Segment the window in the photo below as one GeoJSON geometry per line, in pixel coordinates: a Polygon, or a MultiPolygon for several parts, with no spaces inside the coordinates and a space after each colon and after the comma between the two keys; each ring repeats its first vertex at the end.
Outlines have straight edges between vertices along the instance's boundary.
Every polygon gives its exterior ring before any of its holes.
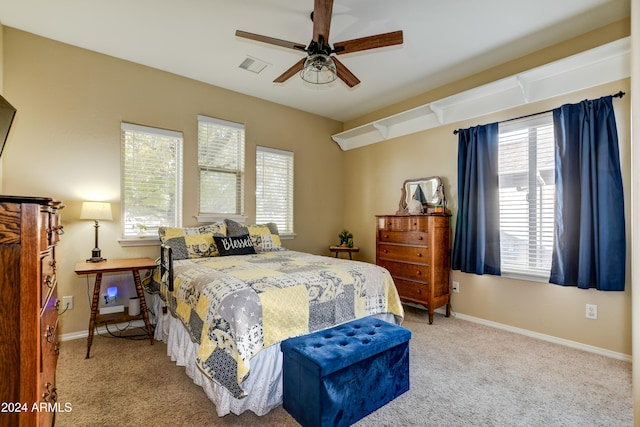
{"type": "Polygon", "coordinates": [[[256,156],[256,223],[276,222],[280,233],[287,234],[293,233],[293,182],[294,178],[293,167],[294,158],[293,152],[285,151],[258,146],[256,156]]]}
{"type": "Polygon", "coordinates": [[[121,151],[122,195],[122,237],[132,237],[141,234],[157,235],[157,229],[161,226],[181,227],[182,195],[182,150],[183,140],[182,133],[178,132],[130,124],[122,122],[121,129],[122,147],[121,151]]]}
{"type": "Polygon", "coordinates": [[[243,125],[198,115],[198,145],[199,189],[199,210],[201,214],[211,214],[240,215],[244,214],[244,156],[245,134],[243,125]]]}
{"type": "Polygon", "coordinates": [[[533,118],[500,124],[499,133],[499,180],[501,252],[501,269],[503,274],[510,273],[548,278],[550,272],[554,233],[555,167],[553,119],[551,113],[533,118]]]}

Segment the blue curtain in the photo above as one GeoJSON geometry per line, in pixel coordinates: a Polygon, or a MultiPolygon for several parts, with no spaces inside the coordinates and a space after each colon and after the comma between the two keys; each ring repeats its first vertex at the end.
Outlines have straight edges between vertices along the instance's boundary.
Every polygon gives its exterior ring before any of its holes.
{"type": "Polygon", "coordinates": [[[624,291],[625,280],[626,242],[623,193],[616,123],[612,103],[612,96],[593,100],[587,100],[577,104],[568,104],[553,110],[556,149],[556,207],[555,236],[550,283],[613,291],[624,291]]]}
{"type": "Polygon", "coordinates": [[[458,131],[458,207],[452,264],[453,269],[471,273],[500,275],[500,241],[499,218],[498,167],[498,122],[458,131]]]}

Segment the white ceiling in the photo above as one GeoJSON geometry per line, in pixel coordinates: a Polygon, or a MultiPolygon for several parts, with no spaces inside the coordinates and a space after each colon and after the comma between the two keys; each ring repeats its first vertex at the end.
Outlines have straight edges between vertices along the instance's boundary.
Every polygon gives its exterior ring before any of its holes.
{"type": "Polygon", "coordinates": [[[352,90],[339,80],[323,87],[307,85],[297,75],[282,84],[272,83],[274,79],[303,57],[305,53],[235,37],[236,29],[308,45],[312,37],[312,24],[309,15],[313,8],[313,0],[0,0],[0,22],[4,25],[84,48],[145,65],[341,121],[346,121],[399,101],[624,18],[630,15],[630,0],[335,0],[329,43],[398,30],[404,31],[404,45],[341,55],[340,60],[362,81],[352,90]],[[247,55],[268,62],[269,66],[258,75],[238,68],[247,55]]]}

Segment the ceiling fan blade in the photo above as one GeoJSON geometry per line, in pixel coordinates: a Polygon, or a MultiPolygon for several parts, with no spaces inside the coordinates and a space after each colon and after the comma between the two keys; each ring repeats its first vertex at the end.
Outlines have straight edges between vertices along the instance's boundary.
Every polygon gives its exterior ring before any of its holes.
{"type": "Polygon", "coordinates": [[[274,80],[273,82],[278,83],[282,83],[301,71],[303,69],[306,58],[303,58],[274,80]]]}
{"type": "Polygon", "coordinates": [[[340,54],[351,53],[371,49],[395,45],[402,44],[403,42],[403,30],[387,33],[334,43],[334,49],[336,54],[340,54]]]}
{"type": "Polygon", "coordinates": [[[239,30],[236,30],[236,36],[257,41],[279,46],[287,48],[305,51],[307,46],[301,44],[279,39],[247,32],[239,30]]]}
{"type": "Polygon", "coordinates": [[[313,25],[313,41],[320,42],[320,38],[322,35],[322,44],[328,44],[329,36],[332,14],[333,0],[314,0],[313,25]]]}
{"type": "Polygon", "coordinates": [[[332,59],[336,66],[337,76],[346,84],[351,88],[354,87],[360,83],[360,80],[350,71],[336,58],[332,56],[332,59]]]}

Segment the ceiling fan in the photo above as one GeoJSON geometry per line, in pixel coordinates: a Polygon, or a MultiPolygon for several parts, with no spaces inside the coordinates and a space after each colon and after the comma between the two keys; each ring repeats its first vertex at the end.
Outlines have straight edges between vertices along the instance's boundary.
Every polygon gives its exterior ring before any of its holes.
{"type": "Polygon", "coordinates": [[[283,83],[297,73],[301,73],[301,77],[305,80],[317,84],[328,83],[338,78],[350,87],[358,85],[361,81],[339,61],[333,54],[339,55],[377,48],[401,44],[403,43],[403,31],[397,31],[334,43],[332,47],[329,43],[329,34],[332,14],[333,0],[314,0],[314,9],[310,16],[313,22],[313,38],[308,47],[302,44],[237,30],[236,36],[283,47],[306,52],[308,56],[299,61],[273,81],[277,83],[283,83]]]}

